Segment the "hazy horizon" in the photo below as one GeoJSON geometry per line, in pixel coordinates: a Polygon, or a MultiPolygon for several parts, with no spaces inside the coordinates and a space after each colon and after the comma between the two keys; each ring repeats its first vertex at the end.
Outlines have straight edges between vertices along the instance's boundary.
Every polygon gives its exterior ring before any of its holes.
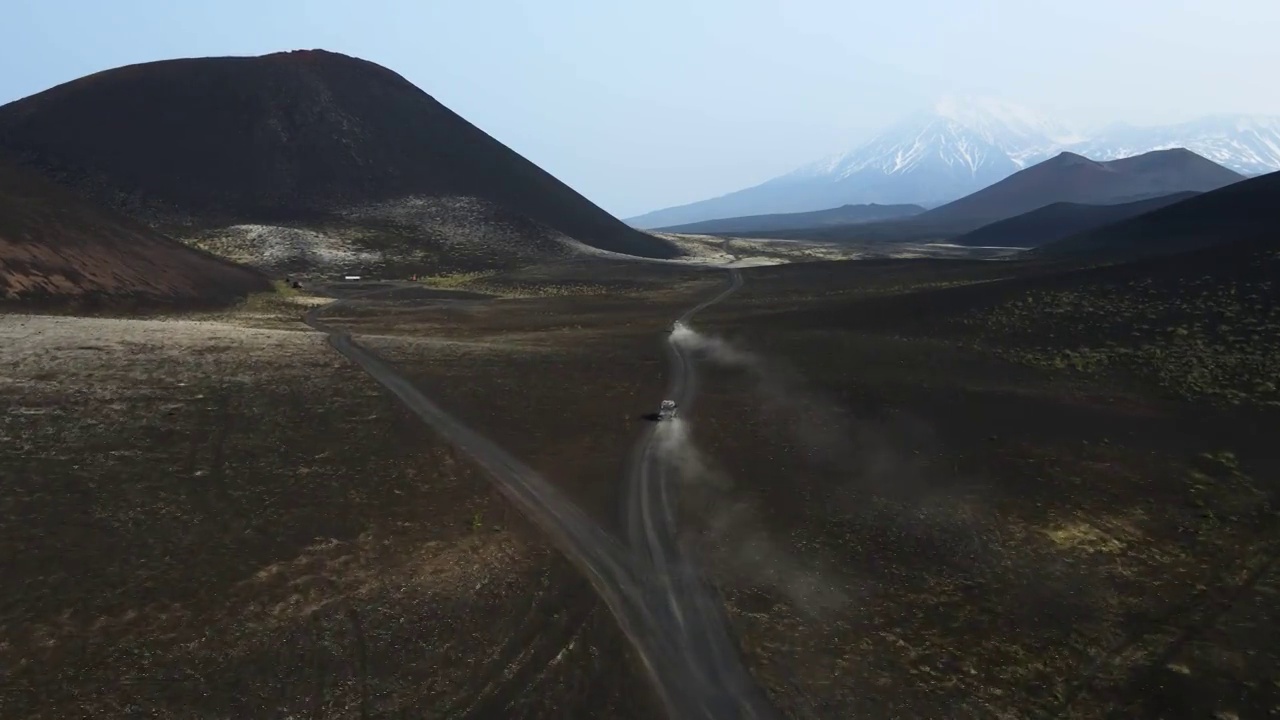
{"type": "Polygon", "coordinates": [[[1265,67],[1280,67],[1280,48],[1268,35],[1280,22],[1280,4],[1249,0],[1236,3],[1230,15],[1203,1],[1176,7],[1148,0],[1115,5],[1093,0],[1037,7],[1006,0],[961,3],[926,0],[858,9],[830,0],[706,0],[695,7],[665,0],[618,7],[578,0],[549,4],[512,0],[501,15],[476,3],[446,7],[384,1],[355,6],[330,0],[182,4],[136,0],[101,5],[67,0],[19,0],[7,15],[10,37],[0,54],[9,71],[0,76],[0,104],[88,74],[128,64],[181,57],[258,54],[316,47],[353,55],[387,66],[620,218],[715,196],[767,180],[825,155],[846,150],[887,124],[947,93],[998,96],[1082,128],[1110,123],[1164,124],[1222,112],[1280,116],[1280,97],[1261,91],[1255,79],[1265,67]]]}

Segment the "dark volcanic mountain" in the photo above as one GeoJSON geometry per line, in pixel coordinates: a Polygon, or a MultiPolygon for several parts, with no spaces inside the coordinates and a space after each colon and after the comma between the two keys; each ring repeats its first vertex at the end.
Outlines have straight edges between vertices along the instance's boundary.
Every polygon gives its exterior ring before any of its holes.
{"type": "Polygon", "coordinates": [[[849,225],[905,218],[924,212],[924,208],[918,205],[905,204],[897,205],[883,205],[873,203],[858,205],[846,205],[835,208],[810,212],[757,215],[711,220],[662,228],[666,232],[706,234],[749,233],[849,225]]]}
{"type": "Polygon", "coordinates": [[[1048,205],[1027,213],[993,223],[950,240],[954,244],[975,247],[1035,247],[1079,233],[1150,212],[1196,196],[1197,192],[1184,192],[1134,202],[1111,205],[1091,205],[1065,202],[1048,205]]]}
{"type": "Polygon", "coordinates": [[[0,108],[0,148],[59,183],[151,223],[176,223],[205,228],[251,222],[283,224],[329,217],[344,208],[411,198],[472,198],[601,249],[653,257],[674,257],[679,252],[670,244],[629,227],[448,109],[399,75],[371,62],[315,49],[253,57],[182,59],[128,66],[84,77],[0,108]]]}
{"type": "Polygon", "coordinates": [[[114,305],[195,307],[215,305],[235,300],[251,292],[271,289],[266,275],[188,247],[137,222],[86,201],[28,171],[0,159],[0,301],[50,305],[114,305]]]}
{"type": "Polygon", "coordinates": [[[1118,204],[1184,192],[1208,192],[1241,180],[1243,176],[1184,149],[1170,149],[1100,163],[1068,151],[1016,173],[982,190],[924,213],[919,219],[934,222],[964,222],[977,220],[989,223],[1023,214],[1054,203],[1065,202],[1095,205],[1118,204]]]}
{"type": "Polygon", "coordinates": [[[1245,180],[1149,213],[1064,239],[1030,251],[1038,256],[1087,256],[1102,260],[1120,260],[1167,254],[1242,243],[1264,243],[1270,241],[1273,247],[1280,246],[1280,171],[1245,180]]]}

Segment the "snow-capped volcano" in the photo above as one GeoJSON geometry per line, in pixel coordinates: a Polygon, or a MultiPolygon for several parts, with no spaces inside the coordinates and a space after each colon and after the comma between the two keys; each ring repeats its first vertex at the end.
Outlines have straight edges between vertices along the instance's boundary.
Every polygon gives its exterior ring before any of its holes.
{"type": "Polygon", "coordinates": [[[949,95],[941,98],[934,106],[934,113],[974,129],[996,141],[1003,137],[1015,137],[1024,139],[1026,144],[1035,144],[1046,138],[1056,143],[1065,144],[1080,140],[1084,137],[1074,128],[1024,107],[995,98],[985,97],[964,97],[949,95]]]}
{"type": "Polygon", "coordinates": [[[1046,157],[1062,147],[1083,140],[1084,136],[1028,109],[998,99],[944,96],[928,111],[918,112],[853,150],[835,155],[801,168],[793,175],[842,179],[871,168],[888,175],[916,172],[922,165],[937,164],[976,175],[997,166],[1004,170],[1010,162],[1017,168],[1025,167],[1029,159],[1046,157]]]}
{"type": "Polygon", "coordinates": [[[874,165],[889,173],[908,172],[914,162],[934,150],[977,172],[987,158],[983,152],[994,149],[1022,168],[1030,158],[1042,157],[1061,147],[1084,140],[1083,135],[1026,108],[994,98],[943,96],[930,111],[917,113],[862,146],[806,167],[812,172],[842,175],[874,165]],[[910,147],[905,147],[908,136],[918,131],[910,147]],[[886,156],[892,157],[892,161],[884,162],[886,156]]]}
{"type": "Polygon", "coordinates": [[[636,227],[655,228],[737,216],[813,211],[863,203],[936,205],[954,200],[993,184],[1022,169],[1068,151],[1102,162],[1160,150],[1182,147],[1242,174],[1251,175],[1280,170],[1280,118],[1213,116],[1183,124],[1146,128],[1115,124],[1090,136],[1014,103],[987,97],[945,96],[928,109],[909,116],[853,150],[822,159],[760,185],[715,198],[647,214],[627,220],[636,227]]]}
{"type": "Polygon", "coordinates": [[[938,101],[933,107],[910,116],[851,151],[828,157],[758,186],[713,199],[647,214],[630,220],[636,227],[664,227],[714,218],[821,210],[849,203],[895,204],[905,202],[932,204],[946,202],[994,183],[1024,167],[1030,158],[1046,157],[1062,145],[1082,139],[1077,134],[1027,109],[996,99],[947,96],[938,101]]]}

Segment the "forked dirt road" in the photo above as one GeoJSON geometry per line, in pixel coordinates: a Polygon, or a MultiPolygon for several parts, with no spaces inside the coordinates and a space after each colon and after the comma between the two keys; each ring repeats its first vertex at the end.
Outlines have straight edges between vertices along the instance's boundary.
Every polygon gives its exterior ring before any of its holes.
{"type": "MultiPolygon", "coordinates": [[[[723,610],[715,591],[700,569],[679,547],[674,507],[670,499],[668,469],[653,447],[660,429],[651,427],[642,435],[630,471],[628,522],[632,548],[624,547],[536,472],[440,408],[383,360],[354,341],[350,334],[321,321],[321,310],[396,289],[391,288],[366,293],[311,310],[305,317],[308,324],[327,335],[333,347],[399,398],[405,406],[475,459],[492,476],[500,490],[549,536],[592,583],[639,655],[671,718],[771,718],[778,715],[746,669],[729,635],[723,610]]],[[[672,367],[670,394],[686,409],[696,391],[696,379],[687,355],[668,340],[667,351],[672,367]]],[[[743,284],[739,271],[730,269],[731,283],[727,290],[684,313],[681,322],[730,295],[743,284]]]]}

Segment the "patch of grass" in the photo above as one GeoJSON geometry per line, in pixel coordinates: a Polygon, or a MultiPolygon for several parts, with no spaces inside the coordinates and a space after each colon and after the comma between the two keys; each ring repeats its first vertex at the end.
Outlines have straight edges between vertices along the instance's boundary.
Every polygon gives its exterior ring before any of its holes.
{"type": "Polygon", "coordinates": [[[615,294],[618,290],[616,284],[597,283],[584,280],[549,278],[514,278],[505,276],[497,271],[472,271],[419,277],[419,281],[429,287],[436,289],[463,290],[499,296],[517,298],[590,296],[601,296],[615,294]]]}
{"type": "Polygon", "coordinates": [[[1059,524],[1041,531],[1055,544],[1065,549],[1076,549],[1088,552],[1119,554],[1125,550],[1125,543],[1103,529],[1091,523],[1080,520],[1059,524]]]}
{"type": "Polygon", "coordinates": [[[927,282],[903,283],[880,287],[860,288],[854,288],[838,291],[845,294],[862,295],[900,295],[904,294],[961,287],[996,282],[1002,278],[989,278],[967,279],[927,282]]]}
{"type": "Polygon", "coordinates": [[[273,294],[282,297],[295,297],[300,294],[298,290],[282,280],[272,280],[273,294]]]}
{"type": "Polygon", "coordinates": [[[605,285],[589,283],[574,283],[552,282],[541,283],[533,282],[514,282],[509,284],[483,283],[474,286],[481,291],[511,297],[556,297],[579,296],[597,296],[613,294],[613,290],[605,285]]]}
{"type": "Polygon", "coordinates": [[[478,290],[477,283],[496,274],[496,271],[469,271],[418,277],[418,281],[432,288],[447,289],[457,289],[478,290]]]}
{"type": "Polygon", "coordinates": [[[1185,480],[1188,505],[1194,510],[1194,521],[1187,529],[1195,534],[1214,529],[1224,523],[1236,523],[1264,518],[1271,514],[1271,503],[1267,493],[1259,488],[1254,480],[1242,470],[1233,452],[1219,451],[1199,454],[1188,465],[1185,480]]]}
{"type": "Polygon", "coordinates": [[[1092,373],[1121,370],[1152,381],[1176,397],[1222,405],[1280,406],[1280,306],[1274,304],[1272,283],[1225,280],[1206,276],[1173,281],[1137,280],[1120,285],[1031,292],[997,306],[970,315],[961,322],[979,329],[996,353],[1020,363],[1048,369],[1092,373]]]}
{"type": "Polygon", "coordinates": [[[280,329],[286,327],[293,328],[300,325],[302,316],[313,306],[314,297],[289,286],[285,281],[273,280],[271,291],[250,294],[239,303],[224,310],[195,314],[196,318],[280,329]]]}

